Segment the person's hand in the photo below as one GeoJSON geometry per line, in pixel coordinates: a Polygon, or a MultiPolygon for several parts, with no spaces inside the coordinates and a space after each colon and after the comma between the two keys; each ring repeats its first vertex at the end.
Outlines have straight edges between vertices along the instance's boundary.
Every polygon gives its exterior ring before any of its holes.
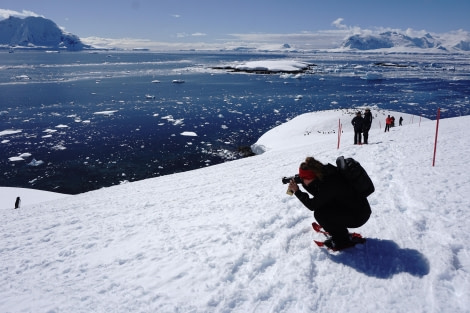
{"type": "Polygon", "coordinates": [[[289,184],[289,188],[292,192],[296,193],[295,192],[299,190],[299,187],[298,186],[293,179],[292,179],[289,184]]]}

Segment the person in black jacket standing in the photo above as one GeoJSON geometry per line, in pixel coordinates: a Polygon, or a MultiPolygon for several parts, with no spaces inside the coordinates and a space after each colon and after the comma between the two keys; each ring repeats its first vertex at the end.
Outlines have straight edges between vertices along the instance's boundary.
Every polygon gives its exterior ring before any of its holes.
{"type": "Polygon", "coordinates": [[[369,108],[366,108],[364,116],[363,125],[363,130],[364,144],[368,144],[368,134],[372,124],[372,120],[373,118],[371,112],[369,108]]]}
{"type": "Polygon", "coordinates": [[[357,112],[355,117],[353,118],[351,122],[354,128],[354,144],[362,144],[362,131],[363,133],[364,120],[361,114],[361,112],[357,112]]]}
{"type": "Polygon", "coordinates": [[[303,187],[308,193],[301,191],[299,187],[293,179],[289,182],[289,188],[302,203],[310,210],[314,212],[314,216],[317,222],[331,235],[331,239],[325,241],[325,245],[331,248],[339,249],[346,247],[350,244],[350,240],[348,228],[358,228],[365,224],[368,220],[371,214],[371,209],[367,199],[356,194],[353,189],[345,180],[338,171],[336,167],[330,164],[324,165],[312,157],[307,157],[305,161],[300,164],[299,171],[299,177],[301,178],[303,187]],[[314,196],[310,199],[309,193],[314,196]]]}

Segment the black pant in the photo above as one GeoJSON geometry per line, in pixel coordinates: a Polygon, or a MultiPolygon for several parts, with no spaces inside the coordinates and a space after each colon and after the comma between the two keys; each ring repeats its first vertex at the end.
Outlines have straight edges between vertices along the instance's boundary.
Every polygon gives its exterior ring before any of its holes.
{"type": "Polygon", "coordinates": [[[339,242],[348,240],[349,232],[347,228],[358,228],[365,224],[368,220],[371,214],[371,209],[369,204],[367,198],[361,198],[353,208],[345,208],[341,210],[338,210],[334,208],[320,211],[322,212],[315,211],[314,216],[317,222],[332,236],[334,241],[339,242]]]}
{"type": "Polygon", "coordinates": [[[354,133],[354,144],[361,144],[362,140],[362,132],[360,129],[359,131],[355,130],[354,133]]]}
{"type": "Polygon", "coordinates": [[[364,140],[364,144],[368,144],[368,134],[369,130],[364,130],[363,133],[364,140]]]}

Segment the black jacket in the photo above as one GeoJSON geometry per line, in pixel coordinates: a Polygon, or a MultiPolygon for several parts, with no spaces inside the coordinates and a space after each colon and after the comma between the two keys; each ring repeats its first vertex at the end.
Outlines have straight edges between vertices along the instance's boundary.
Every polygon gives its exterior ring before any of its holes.
{"type": "Polygon", "coordinates": [[[364,115],[364,122],[363,129],[367,131],[368,130],[370,130],[372,123],[372,118],[373,120],[372,113],[370,112],[366,112],[364,115]]]}
{"type": "Polygon", "coordinates": [[[328,212],[330,214],[334,213],[341,214],[354,214],[355,211],[362,211],[365,205],[364,200],[367,202],[367,207],[370,209],[366,198],[363,199],[357,196],[353,189],[340,174],[335,166],[328,164],[325,168],[324,176],[322,180],[316,179],[309,186],[302,185],[309,193],[313,195],[313,198],[310,198],[309,194],[304,192],[299,189],[295,194],[298,199],[310,210],[316,213],[328,212]]]}
{"type": "Polygon", "coordinates": [[[360,116],[357,116],[353,118],[351,122],[354,127],[354,130],[357,132],[362,132],[364,123],[364,119],[360,116]]]}

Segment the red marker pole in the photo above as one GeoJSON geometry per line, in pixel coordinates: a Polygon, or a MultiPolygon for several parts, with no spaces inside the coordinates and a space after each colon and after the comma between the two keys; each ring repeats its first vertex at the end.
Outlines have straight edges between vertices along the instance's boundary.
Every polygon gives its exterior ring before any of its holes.
{"type": "Polygon", "coordinates": [[[434,167],[435,163],[436,151],[437,146],[438,130],[439,126],[440,112],[440,108],[438,108],[437,114],[436,127],[435,142],[434,146],[434,150],[432,166],[434,167]]]}

